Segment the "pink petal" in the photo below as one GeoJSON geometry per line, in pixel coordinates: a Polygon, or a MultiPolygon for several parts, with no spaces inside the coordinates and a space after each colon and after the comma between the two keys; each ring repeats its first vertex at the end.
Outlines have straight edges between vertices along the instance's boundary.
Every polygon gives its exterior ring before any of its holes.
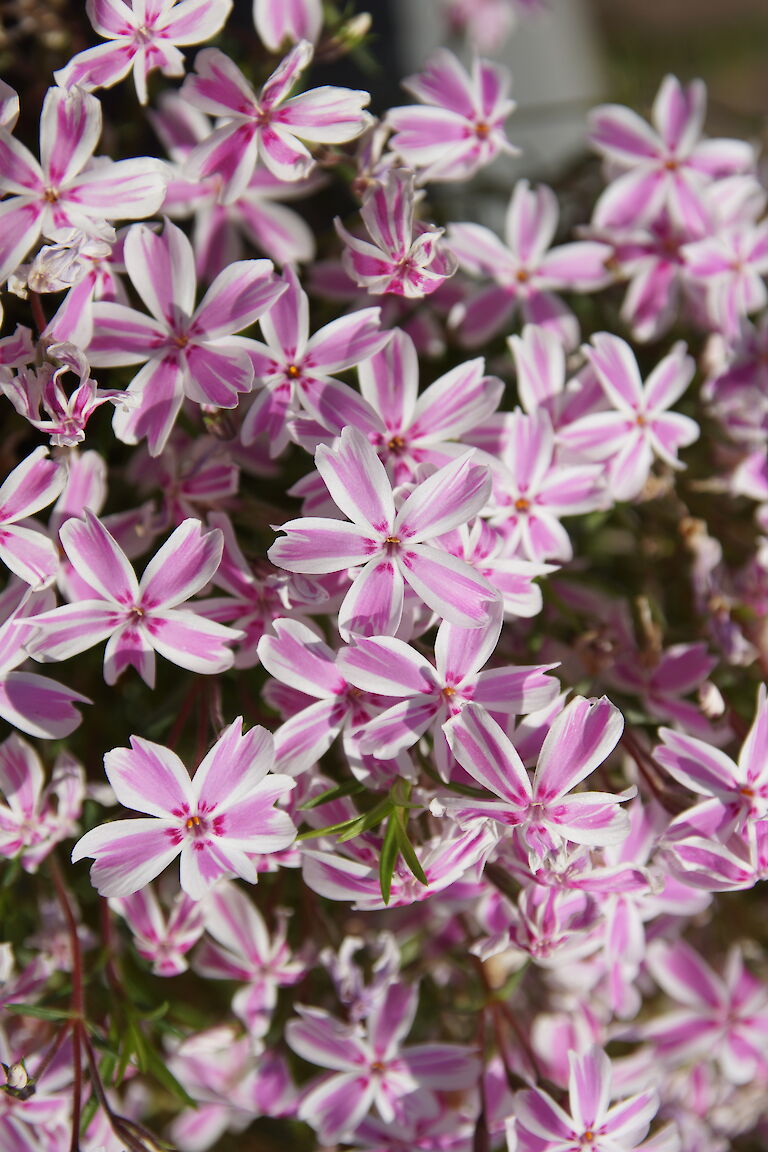
{"type": "Polygon", "coordinates": [[[143,623],[152,645],[161,656],[183,668],[202,674],[214,674],[224,671],[232,666],[234,656],[228,645],[239,639],[241,635],[239,631],[211,621],[193,612],[165,608],[147,617],[143,623]]]}
{"type": "Polygon", "coordinates": [[[484,626],[492,606],[498,597],[496,590],[467,563],[447,553],[426,545],[414,544],[397,556],[399,571],[423,602],[441,617],[461,627],[471,628],[484,626]]]}
{"type": "Polygon", "coordinates": [[[195,774],[193,788],[201,806],[209,812],[237,802],[247,793],[251,792],[272,766],[274,756],[272,736],[263,727],[257,726],[243,733],[241,716],[227,727],[201,763],[195,774]]]}
{"type": "Polygon", "coordinates": [[[412,491],[401,507],[394,524],[393,534],[400,537],[408,545],[422,542],[443,534],[468,521],[482,509],[487,502],[491,489],[491,476],[487,467],[474,463],[475,454],[472,450],[436,471],[412,491]]]}
{"type": "Polygon", "coordinates": [[[130,666],[134,667],[145,682],[152,689],[155,684],[156,663],[154,650],[151,646],[144,630],[137,621],[131,620],[111,635],[105,648],[104,661],[104,680],[109,685],[114,685],[125,670],[130,666]]]}
{"type": "Polygon", "coordinates": [[[124,246],[126,268],[142,300],[152,315],[172,333],[185,334],[187,321],[194,308],[196,281],[193,250],[189,238],[176,226],[166,219],[162,233],[158,234],[144,225],[136,225],[129,229],[124,246]]]}
{"type": "Polygon", "coordinates": [[[130,748],[116,748],[106,754],[104,760],[106,774],[118,800],[125,807],[157,817],[182,817],[196,806],[196,795],[185,766],[174,752],[163,746],[132,735],[130,748]]]}
{"type": "Polygon", "coordinates": [[[470,703],[443,727],[446,738],[456,759],[469,774],[483,786],[519,810],[527,810],[532,796],[531,784],[527,772],[514,747],[499,726],[481,706],[470,703]]]}
{"type": "Polygon", "coordinates": [[[151,818],[132,820],[119,820],[93,829],[78,841],[72,852],[72,862],[91,856],[96,860],[90,870],[91,881],[103,897],[127,896],[144,887],[161,872],[180,852],[175,823],[151,818]]]}
{"type": "Polygon", "coordinates": [[[348,518],[376,536],[387,535],[395,517],[395,511],[391,485],[383,465],[366,437],[355,428],[348,427],[342,433],[336,451],[321,445],[316,452],[316,466],[326,485],[333,500],[348,518]]]}
{"type": "Polygon", "coordinates": [[[162,452],[174,425],[184,397],[184,374],[177,357],[165,357],[161,359],[150,360],[137,374],[128,390],[131,395],[138,396],[138,404],[133,408],[116,411],[113,421],[116,436],[126,443],[133,444],[146,437],[150,455],[157,456],[162,452]]]}
{"type": "Polygon", "coordinates": [[[434,670],[425,658],[402,640],[387,636],[374,638],[359,638],[339,655],[339,666],[349,681],[365,691],[386,696],[399,697],[435,692],[438,686],[434,670]]]}
{"type": "Polygon", "coordinates": [[[352,635],[368,636],[392,634],[398,627],[402,614],[404,592],[403,577],[398,566],[388,556],[371,560],[356,577],[339,610],[338,625],[342,637],[348,641],[352,635]]]}
{"type": "Polygon", "coordinates": [[[140,601],[143,609],[149,611],[159,608],[175,607],[201,590],[213,576],[220,564],[223,551],[223,535],[218,529],[203,533],[200,520],[186,519],[173,533],[148,564],[143,574],[140,586],[140,601]]]}
{"type": "Polygon", "coordinates": [[[35,588],[42,588],[51,584],[56,577],[59,567],[59,556],[55,545],[42,531],[13,524],[0,526],[0,560],[7,568],[21,579],[35,588]]]}
{"type": "Polygon", "coordinates": [[[554,721],[544,741],[534,779],[535,800],[545,803],[561,797],[587,776],[606,759],[617,743],[623,730],[623,718],[619,710],[604,697],[592,702],[582,697],[576,697],[554,721]]]}
{"type": "Polygon", "coordinates": [[[123,551],[102,523],[90,510],[85,509],[83,521],[73,518],[66,521],[60,529],[61,542],[70,561],[83,580],[110,604],[129,610],[140,603],[139,585],[132,567],[123,551]]]}
{"type": "Polygon", "coordinates": [[[355,525],[344,521],[312,517],[306,517],[288,522],[280,527],[287,535],[277,540],[268,551],[268,556],[272,563],[293,572],[308,573],[336,572],[366,562],[379,548],[378,542],[355,525]]]}
{"type": "Polygon", "coordinates": [[[100,103],[96,98],[79,89],[49,88],[43,104],[40,125],[40,146],[41,164],[46,176],[46,183],[55,188],[67,183],[85,167],[94,152],[101,134],[102,120],[100,103]]]}
{"type": "Polygon", "coordinates": [[[325,85],[302,93],[292,98],[274,114],[273,122],[286,127],[302,139],[325,144],[342,143],[353,139],[363,131],[368,122],[363,110],[371,100],[368,92],[325,85]]]}
{"type": "Polygon", "coordinates": [[[296,620],[278,619],[273,622],[274,636],[265,635],[259,643],[259,657],[263,665],[272,676],[304,693],[320,698],[333,697],[346,690],[345,680],[336,667],[335,654],[308,626],[296,620]]]}
{"type": "Polygon", "coordinates": [[[105,639],[126,622],[126,612],[101,600],[84,600],[41,614],[34,621],[38,629],[26,646],[31,656],[40,660],[62,660],[84,651],[105,639]]]}
{"type": "Polygon", "coordinates": [[[30,516],[53,502],[63,489],[67,479],[67,469],[63,462],[48,459],[48,448],[38,447],[31,452],[6,478],[0,487],[0,524],[6,524],[30,516]]]}
{"type": "Polygon", "coordinates": [[[67,736],[79,726],[82,717],[73,704],[83,702],[90,703],[89,699],[51,679],[32,673],[11,672],[0,678],[0,716],[15,727],[36,738],[49,739],[59,739],[67,736]]]}
{"type": "Polygon", "coordinates": [[[271,263],[267,260],[246,260],[232,264],[217,276],[206,293],[196,312],[190,328],[190,336],[195,337],[202,335],[209,340],[239,332],[264,315],[285,292],[285,285],[275,277],[271,263]]]}

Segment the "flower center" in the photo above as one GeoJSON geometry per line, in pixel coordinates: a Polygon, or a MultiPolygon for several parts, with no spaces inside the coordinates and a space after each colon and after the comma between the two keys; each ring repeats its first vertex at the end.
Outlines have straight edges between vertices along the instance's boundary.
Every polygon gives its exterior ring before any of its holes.
{"type": "Polygon", "coordinates": [[[385,538],[385,543],[391,545],[399,545],[401,542],[399,537],[393,536],[389,536],[385,538]]]}
{"type": "Polygon", "coordinates": [[[387,443],[387,448],[394,453],[400,453],[405,447],[405,441],[403,437],[399,435],[396,435],[391,437],[387,443]]]}
{"type": "Polygon", "coordinates": [[[487,139],[490,133],[490,127],[486,121],[480,119],[475,126],[475,133],[478,138],[482,140],[487,139]]]}
{"type": "Polygon", "coordinates": [[[297,379],[300,375],[301,369],[295,364],[290,364],[286,369],[286,374],[289,379],[297,379]]]}
{"type": "Polygon", "coordinates": [[[59,198],[59,194],[58,190],[50,187],[45,189],[44,197],[45,201],[49,203],[54,203],[58,202],[59,198]]]}
{"type": "Polygon", "coordinates": [[[516,499],[514,506],[517,511],[522,512],[527,512],[530,507],[530,501],[524,497],[520,497],[516,499]]]}

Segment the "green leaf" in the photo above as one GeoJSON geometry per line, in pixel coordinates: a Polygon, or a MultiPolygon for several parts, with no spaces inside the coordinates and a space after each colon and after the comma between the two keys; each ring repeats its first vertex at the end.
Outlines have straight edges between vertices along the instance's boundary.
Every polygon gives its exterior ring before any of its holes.
{"type": "Polygon", "coordinates": [[[47,1021],[56,1022],[77,1019],[77,1014],[68,1009],[59,1009],[24,1003],[12,1003],[6,1005],[6,1009],[9,1011],[47,1021]]]}
{"type": "Polygon", "coordinates": [[[389,904],[393,874],[399,853],[398,847],[396,815],[392,813],[388,820],[383,842],[379,867],[379,876],[382,898],[385,904],[389,904]]]}
{"type": "Polygon", "coordinates": [[[404,814],[402,808],[397,808],[393,814],[395,825],[397,844],[405,863],[415,878],[426,887],[429,882],[407,834],[404,823],[404,814]]]}
{"type": "Polygon", "coordinates": [[[170,1071],[163,1059],[151,1045],[144,1045],[145,1058],[142,1070],[151,1075],[171,1094],[186,1106],[197,1109],[199,1103],[189,1095],[180,1083],[170,1071]]]}
{"type": "Polygon", "coordinates": [[[303,811],[312,809],[325,803],[330,802],[352,795],[358,794],[366,790],[363,784],[356,780],[351,780],[328,789],[309,800],[298,806],[298,810],[303,811]]]}
{"type": "Polygon", "coordinates": [[[368,812],[363,814],[345,831],[338,838],[338,842],[343,843],[367,831],[381,823],[393,811],[393,803],[389,795],[368,812]]]}

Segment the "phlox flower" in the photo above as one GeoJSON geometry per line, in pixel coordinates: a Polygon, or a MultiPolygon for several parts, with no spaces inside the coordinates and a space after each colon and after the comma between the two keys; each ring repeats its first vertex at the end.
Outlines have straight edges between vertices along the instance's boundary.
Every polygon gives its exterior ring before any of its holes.
{"type": "Polygon", "coordinates": [[[560,440],[567,446],[591,459],[609,461],[607,487],[615,500],[627,500],[638,496],[650,473],[654,457],[660,457],[670,468],[679,469],[685,467],[677,458],[678,450],[694,442],[699,436],[699,425],[688,416],[668,410],[688,388],[695,371],[694,359],[686,355],[685,345],[679,342],[659,363],[643,385],[635,356],[630,346],[618,336],[598,332],[585,352],[614,410],[584,416],[560,432],[560,440]]]}
{"type": "Polygon", "coordinates": [[[508,327],[514,315],[520,311],[524,322],[540,325],[552,330],[566,347],[572,348],[579,340],[579,325],[573,312],[556,293],[565,289],[582,292],[594,291],[610,281],[611,275],[606,266],[612,252],[608,244],[583,240],[551,248],[558,224],[559,210],[555,193],[547,185],[532,189],[526,179],[516,183],[506,214],[504,243],[487,227],[472,223],[451,223],[447,235],[447,242],[462,268],[474,276],[493,280],[491,287],[482,287],[465,302],[456,305],[449,320],[467,347],[478,347],[508,327]]]}
{"type": "Polygon", "coordinates": [[[14,734],[0,745],[0,792],[5,798],[5,803],[0,802],[0,856],[19,858],[25,870],[33,872],[59,841],[71,835],[79,817],[85,793],[85,780],[82,768],[65,752],[57,758],[50,780],[46,785],[42,764],[34,749],[28,742],[14,734]]]}
{"type": "Polygon", "coordinates": [[[367,439],[354,428],[345,428],[335,450],[319,446],[315,464],[336,504],[350,521],[310,517],[295,519],[281,526],[286,535],[273,544],[268,554],[273,563],[290,571],[308,573],[334,572],[361,565],[341,606],[338,619],[341,636],[393,634],[402,618],[405,584],[438,615],[466,628],[480,627],[487,621],[488,605],[498,597],[494,589],[468,565],[433,545],[432,540],[474,516],[485,505],[491,484],[486,468],[474,464],[471,450],[437,471],[415,487],[398,511],[387,472],[367,439]]]}
{"type": "Polygon", "coordinates": [[[350,1136],[373,1106],[385,1122],[395,1120],[400,1112],[400,1101],[417,1091],[460,1089],[470,1087],[477,1075],[477,1059],[472,1049],[456,1044],[422,1044],[403,1047],[402,1042],[413,1024],[418,1002],[418,988],[392,981],[373,1001],[363,1024],[352,1026],[340,1022],[321,1009],[299,1007],[300,1019],[290,1021],[286,1028],[286,1039],[292,1050],[309,1062],[332,1071],[304,1095],[299,1110],[299,1117],[314,1127],[324,1143],[332,1143],[350,1136]]]}
{"type": "Polygon", "coordinates": [[[748,171],[754,167],[754,149],[747,143],[732,139],[702,139],[702,129],[706,111],[706,88],[702,81],[696,80],[684,88],[675,76],[667,75],[663,81],[653,104],[651,128],[637,113],[616,104],[597,107],[590,115],[591,142],[603,154],[616,177],[603,193],[595,209],[594,220],[599,228],[632,226],[655,219],[666,208],[673,223],[679,228],[707,230],[709,216],[703,192],[714,179],[748,171]]]}
{"type": "Polygon", "coordinates": [[[456,271],[457,263],[450,249],[440,243],[444,230],[434,226],[414,223],[414,175],[410,170],[397,168],[384,173],[381,181],[371,185],[365,193],[360,214],[371,240],[360,239],[348,232],[337,217],[335,224],[336,230],[346,245],[342,258],[344,269],[355,284],[374,295],[389,294],[415,299],[431,294],[456,271]]]}
{"type": "Polygon", "coordinates": [[[502,623],[502,604],[498,604],[484,627],[469,629],[459,628],[444,620],[437,631],[434,666],[417,649],[394,637],[359,638],[340,654],[339,666],[347,678],[357,688],[399,701],[364,723],[358,734],[361,751],[384,759],[414,744],[427,730],[431,730],[436,768],[447,779],[451,758],[441,727],[471,699],[496,713],[530,713],[550,703],[559,691],[558,681],[546,675],[553,665],[509,666],[483,669],[498,644],[502,623]]]}
{"type": "Polygon", "coordinates": [[[719,812],[720,838],[725,838],[730,832],[766,819],[768,815],[768,699],[765,686],[761,684],[755,718],[736,762],[724,752],[703,740],[666,728],[660,729],[661,745],[654,750],[654,759],[677,781],[698,794],[709,798],[719,812]]]}
{"type": "Polygon", "coordinates": [[[395,484],[416,479],[418,465],[426,461],[439,467],[466,449],[460,444],[463,435],[492,414],[498,406],[503,390],[502,380],[484,374],[485,360],[480,357],[452,368],[419,394],[419,361],[414,341],[400,328],[393,331],[386,346],[359,364],[358,372],[362,397],[343,384],[323,393],[322,409],[314,405],[314,412],[325,427],[338,436],[346,424],[356,427],[368,437],[395,484]]]}
{"type": "Polygon", "coordinates": [[[657,940],[650,945],[646,960],[648,970],[661,988],[675,1002],[676,1007],[639,1026],[636,1033],[653,1044],[660,1059],[676,1064],[698,1059],[716,1060],[723,1075],[731,1084],[745,1084],[758,1075],[764,1077],[768,1071],[768,994],[763,980],[757,978],[745,967],[742,950],[735,945],[730,948],[721,974],[717,972],[689,945],[681,939],[673,943],[657,940]]]}
{"type": "Polygon", "coordinates": [[[178,606],[206,585],[220,563],[223,542],[219,530],[202,533],[199,520],[184,520],[152,559],[139,582],[123,550],[96,516],[87,509],[83,519],[69,518],[60,529],[61,543],[70,561],[93,596],[35,616],[36,633],[28,644],[28,651],[37,660],[65,660],[108,638],[104,661],[105,682],[112,685],[129,665],[134,667],[151,688],[155,684],[155,652],[191,671],[206,674],[221,672],[232,665],[233,655],[226,645],[239,638],[240,633],[178,606]]]}
{"type": "Polygon", "coordinates": [[[183,98],[179,92],[166,92],[157,100],[158,107],[148,114],[152,125],[172,159],[175,170],[169,181],[163,206],[164,213],[173,219],[193,217],[192,237],[199,280],[210,282],[227,266],[243,257],[245,240],[278,264],[309,262],[316,252],[314,234],[302,216],[278,201],[301,199],[308,196],[324,183],[320,173],[287,184],[259,162],[242,194],[229,204],[218,203],[222,182],[218,173],[212,172],[206,177],[185,178],[185,164],[193,149],[209,137],[213,127],[210,118],[183,98]]]}
{"type": "Polygon", "coordinates": [[[205,905],[204,917],[205,929],[211,940],[207,939],[195,957],[194,970],[205,978],[237,981],[245,985],[236,992],[232,1002],[233,1013],[244,1021],[252,1037],[261,1039],[268,1031],[277,999],[278,988],[296,984],[306,972],[306,966],[301,959],[294,957],[287,941],[287,915],[284,909],[278,915],[278,924],[274,933],[270,934],[264,919],[247,895],[231,883],[221,882],[211,894],[205,905]]]}
{"type": "Polygon", "coordinates": [[[270,675],[312,702],[295,712],[275,733],[275,746],[278,762],[294,777],[317,763],[339,733],[358,727],[368,721],[376,709],[377,701],[355,687],[345,677],[339,653],[334,653],[308,625],[298,620],[277,618],[272,623],[273,635],[264,635],[258,645],[258,656],[270,675]]]}
{"type": "Polygon", "coordinates": [[[582,1055],[570,1053],[569,1112],[559,1105],[546,1093],[538,1089],[517,1093],[514,1099],[515,1128],[518,1152],[635,1152],[648,1130],[649,1126],[659,1107],[659,1097],[655,1090],[646,1090],[612,1105],[612,1072],[610,1059],[601,1049],[594,1047],[582,1055]]]}
{"type": "Polygon", "coordinates": [[[273,747],[271,735],[259,726],[243,734],[241,717],[228,726],[204,759],[191,780],[183,763],[170,749],[138,737],[131,737],[131,748],[114,749],[105,755],[105,773],[121,805],[150,815],[144,819],[115,821],[92,829],[75,844],[72,862],[92,856],[91,881],[103,896],[124,897],[140,890],[179,855],[181,888],[192,898],[199,901],[219,878],[237,876],[256,884],[257,870],[252,854],[277,852],[291,845],[297,832],[288,814],[274,806],[295,786],[289,777],[272,773],[273,747]]]}
{"type": "Polygon", "coordinates": [[[196,280],[193,250],[189,240],[181,230],[167,220],[160,236],[143,224],[130,230],[125,242],[125,262],[130,278],[150,312],[151,317],[119,303],[101,302],[93,306],[94,333],[86,353],[92,366],[144,364],[129,386],[128,393],[137,399],[131,408],[116,412],[113,425],[119,438],[131,444],[146,436],[151,455],[158,455],[164,447],[186,396],[200,404],[233,409],[238,403],[238,394],[251,389],[254,372],[249,353],[252,342],[234,335],[260,317],[285,289],[275,276],[270,260],[251,260],[234,263],[218,275],[197,307],[195,303],[196,280]]]}
{"type": "Polygon", "coordinates": [[[514,154],[518,151],[507,140],[504,130],[505,121],[515,107],[515,103],[507,97],[512,78],[506,67],[475,58],[470,75],[450,50],[442,49],[433,55],[424,72],[406,79],[402,85],[426,107],[395,107],[387,113],[386,121],[395,130],[390,145],[408,167],[418,170],[420,182],[467,180],[502,152],[514,154]]]}
{"type": "Polygon", "coordinates": [[[137,96],[143,105],[147,102],[147,77],[150,72],[159,68],[165,76],[178,77],[184,75],[184,58],[180,48],[208,41],[220,31],[232,9],[232,0],[86,0],[86,11],[94,28],[107,42],[79,53],[54,74],[58,84],[65,88],[78,85],[85,89],[111,87],[133,71],[137,96]]]}
{"type": "Polygon", "coordinates": [[[547,560],[570,560],[573,554],[572,542],[561,522],[562,517],[580,514],[605,505],[606,499],[602,489],[602,469],[595,464],[563,463],[558,457],[557,444],[551,420],[545,408],[541,406],[528,415],[519,409],[502,415],[499,433],[497,458],[492,468],[493,486],[491,505],[494,523],[504,534],[508,551],[537,563],[547,560]]]}
{"type": "Polygon", "coordinates": [[[636,794],[634,787],[619,794],[600,792],[569,793],[604,761],[616,745],[624,728],[621,713],[604,697],[593,702],[578,696],[555,718],[544,741],[532,782],[513,744],[483,706],[470,702],[443,727],[453,754],[468,774],[497,798],[489,801],[442,797],[432,803],[435,814],[447,814],[465,828],[481,822],[495,821],[500,835],[505,828],[518,828],[535,862],[567,842],[601,847],[621,842],[629,832],[629,819],[619,805],[636,794]]]}
{"type": "Polygon", "coordinates": [[[369,121],[364,109],[370,98],[366,92],[331,86],[316,88],[289,98],[289,93],[311,61],[314,48],[306,41],[301,41],[288,53],[257,94],[231,59],[217,49],[206,49],[196,54],[195,73],[185,79],[181,94],[196,107],[219,120],[219,125],[208,139],[195,148],[189,158],[187,169],[190,176],[200,178],[217,173],[221,181],[221,198],[224,203],[236,200],[247,187],[259,159],[273,175],[286,182],[301,180],[313,170],[315,161],[303,141],[324,144],[339,144],[354,139],[364,131],[369,121]]]}
{"type": "Polygon", "coordinates": [[[151,884],[128,896],[110,899],[110,907],[121,916],[130,928],[137,953],[152,964],[152,970],[157,976],[170,977],[186,971],[188,967],[187,954],[202,936],[205,927],[202,906],[185,892],[178,892],[166,914],[151,884]]]}
{"type": "Polygon", "coordinates": [[[309,323],[309,301],[294,270],[287,266],[282,277],[287,288],[261,319],[261,328],[267,343],[253,342],[250,354],[259,391],[244,420],[241,431],[243,444],[251,444],[262,434],[268,438],[271,455],[277,455],[288,442],[287,420],[298,405],[321,421],[326,410],[337,406],[340,392],[346,399],[351,391],[334,378],[334,374],[356,365],[378,352],[390,339],[390,333],[380,329],[380,308],[370,308],[354,311],[329,323],[310,336],[309,323]]]}
{"type": "Polygon", "coordinates": [[[0,204],[0,282],[7,279],[41,235],[52,238],[63,230],[77,229],[98,237],[105,231],[105,222],[117,219],[141,219],[158,211],[165,193],[166,167],[161,161],[145,157],[112,162],[104,159],[92,164],[92,156],[102,132],[102,110],[97,98],[79,89],[50,88],[44,100],[40,123],[40,162],[4,128],[0,127],[0,192],[8,195],[0,204]]]}

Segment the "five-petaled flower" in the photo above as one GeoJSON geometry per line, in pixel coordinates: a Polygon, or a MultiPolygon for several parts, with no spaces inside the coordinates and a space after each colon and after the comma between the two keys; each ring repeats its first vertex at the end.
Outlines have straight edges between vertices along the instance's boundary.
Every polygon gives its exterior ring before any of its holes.
{"type": "Polygon", "coordinates": [[[105,757],[105,771],[117,798],[126,807],[149,814],[148,818],[116,821],[92,829],[77,842],[72,853],[73,862],[92,856],[91,880],[102,896],[127,896],[145,886],[179,855],[181,888],[194,899],[201,899],[219,878],[237,876],[256,884],[258,871],[251,856],[282,851],[294,841],[296,829],[288,813],[274,806],[295,786],[288,776],[271,773],[274,755],[271,735],[259,726],[243,734],[241,717],[226,728],[191,778],[182,762],[170,749],[135,736],[131,738],[131,748],[112,749],[105,757]]]}

